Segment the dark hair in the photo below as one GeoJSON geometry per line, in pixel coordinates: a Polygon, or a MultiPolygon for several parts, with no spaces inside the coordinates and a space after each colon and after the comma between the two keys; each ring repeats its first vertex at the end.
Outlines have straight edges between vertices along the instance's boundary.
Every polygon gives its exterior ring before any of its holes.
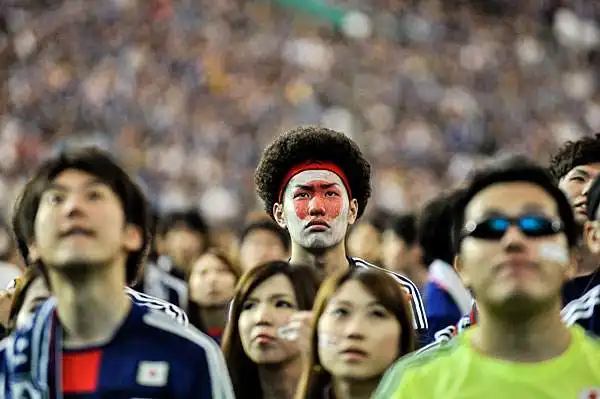
{"type": "Polygon", "coordinates": [[[325,387],[331,383],[332,376],[321,364],[318,352],[318,322],[330,300],[340,288],[344,284],[349,281],[358,281],[365,289],[371,293],[380,304],[395,316],[401,327],[401,334],[397,351],[398,358],[412,352],[415,348],[416,339],[412,321],[412,314],[406,293],[398,283],[388,274],[382,271],[364,268],[350,268],[328,277],[319,290],[313,308],[313,317],[309,361],[304,363],[304,368],[296,395],[298,399],[322,397],[325,387]]]}
{"type": "Polygon", "coordinates": [[[595,135],[582,138],[576,141],[567,141],[555,154],[551,156],[549,168],[549,172],[555,180],[557,182],[570,172],[574,167],[596,163],[600,163],[600,133],[596,133],[595,135]]]}
{"type": "Polygon", "coordinates": [[[587,207],[588,217],[590,221],[596,220],[596,215],[598,208],[600,204],[600,177],[597,177],[593,182],[588,191],[587,202],[587,207]]]}
{"type": "Polygon", "coordinates": [[[290,238],[288,232],[275,223],[270,219],[266,219],[262,220],[256,220],[249,223],[245,226],[240,236],[240,243],[243,243],[246,237],[251,233],[257,230],[266,230],[271,232],[277,236],[285,250],[288,251],[290,246],[290,238]]]}
{"type": "Polygon", "coordinates": [[[394,216],[389,224],[389,229],[393,231],[395,235],[402,239],[406,245],[411,247],[417,244],[418,234],[417,218],[416,214],[412,213],[402,214],[403,215],[394,216]]]}
{"type": "MultiPolygon", "coordinates": [[[[241,272],[239,267],[222,249],[215,247],[211,247],[201,254],[194,262],[194,264],[200,259],[206,256],[212,256],[216,258],[221,262],[226,265],[229,270],[235,277],[236,282],[241,277],[241,272]]],[[[187,311],[190,323],[201,331],[207,333],[206,325],[200,315],[200,305],[191,299],[191,292],[188,296],[187,311]]],[[[188,284],[193,270],[193,266],[187,278],[188,284]]]]}
{"type": "Polygon", "coordinates": [[[470,201],[481,191],[495,184],[517,182],[527,182],[540,187],[545,191],[555,200],[561,220],[564,225],[564,232],[567,238],[569,247],[573,248],[578,242],[578,229],[570,203],[563,193],[557,186],[553,178],[546,169],[524,156],[514,156],[480,170],[475,174],[454,208],[455,217],[453,225],[453,235],[454,250],[458,253],[461,242],[461,233],[464,226],[465,211],[470,201]]]}
{"type": "Polygon", "coordinates": [[[454,252],[451,237],[453,218],[454,206],[458,198],[462,192],[461,188],[456,190],[442,193],[428,202],[424,207],[419,215],[417,231],[419,244],[422,250],[423,262],[428,267],[434,260],[438,259],[450,264],[453,264],[454,252]]]}
{"type": "Polygon", "coordinates": [[[41,197],[47,188],[57,176],[66,170],[72,169],[88,173],[96,177],[112,189],[121,202],[126,223],[135,225],[142,231],[143,241],[141,248],[129,254],[126,263],[126,280],[128,285],[133,285],[143,270],[150,244],[150,235],[149,230],[151,223],[148,201],[141,188],[110,154],[105,151],[95,147],[71,148],[59,153],[42,163],[25,186],[15,205],[12,221],[12,228],[15,235],[19,251],[26,264],[30,263],[29,254],[29,246],[35,239],[34,225],[41,197]]]}
{"type": "Polygon", "coordinates": [[[371,173],[370,164],[364,157],[357,144],[342,133],[322,127],[304,126],[289,131],[281,135],[265,149],[255,173],[255,182],[259,197],[263,200],[266,212],[273,218],[273,206],[277,202],[280,189],[286,174],[295,166],[306,161],[322,161],[331,162],[338,166],[346,175],[353,197],[358,203],[358,219],[363,214],[371,194],[370,177],[371,173]]]}
{"type": "Polygon", "coordinates": [[[299,310],[311,310],[319,286],[320,280],[312,267],[296,265],[281,261],[276,261],[261,265],[247,272],[238,283],[235,295],[231,305],[229,318],[225,332],[223,336],[222,347],[229,370],[236,398],[241,399],[254,399],[263,397],[259,378],[257,365],[248,357],[243,348],[239,332],[238,321],[242,312],[244,304],[249,296],[257,287],[270,278],[280,274],[286,276],[293,287],[299,310]]]}
{"type": "Polygon", "coordinates": [[[158,222],[157,233],[164,237],[170,230],[180,227],[185,227],[205,237],[208,235],[209,230],[206,222],[198,210],[194,209],[189,209],[187,210],[181,210],[172,212],[166,215],[158,222]]]}

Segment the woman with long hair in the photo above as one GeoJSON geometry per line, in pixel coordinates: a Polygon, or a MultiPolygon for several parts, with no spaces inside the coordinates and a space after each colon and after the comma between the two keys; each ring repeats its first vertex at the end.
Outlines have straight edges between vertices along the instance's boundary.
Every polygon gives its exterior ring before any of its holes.
{"type": "Polygon", "coordinates": [[[342,272],[331,276],[322,284],[313,308],[313,326],[310,342],[309,361],[305,363],[296,399],[368,399],[375,390],[386,369],[400,357],[414,350],[415,338],[407,295],[397,283],[384,272],[361,268],[350,268],[342,272]]]}
{"type": "Polygon", "coordinates": [[[290,399],[294,396],[306,354],[299,343],[285,334],[285,329],[295,312],[311,310],[320,281],[312,267],[292,265],[287,262],[277,261],[261,265],[247,272],[239,282],[231,307],[230,317],[223,339],[222,345],[237,399],[290,399]]]}
{"type": "Polygon", "coordinates": [[[217,248],[211,248],[206,251],[193,263],[188,280],[189,288],[187,313],[191,324],[211,337],[219,343],[227,322],[229,304],[235,293],[235,286],[240,275],[239,268],[223,251],[217,248]]]}

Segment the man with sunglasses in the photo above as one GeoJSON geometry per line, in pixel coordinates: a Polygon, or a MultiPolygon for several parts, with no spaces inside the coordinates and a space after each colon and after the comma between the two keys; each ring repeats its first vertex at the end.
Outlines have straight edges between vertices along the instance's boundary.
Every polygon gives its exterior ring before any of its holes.
{"type": "Polygon", "coordinates": [[[416,398],[533,398],[540,399],[592,397],[600,381],[600,370],[597,366],[600,355],[600,342],[588,336],[580,326],[567,327],[561,319],[561,286],[570,275],[573,262],[573,250],[577,242],[577,226],[569,202],[544,169],[522,157],[516,157],[504,163],[476,173],[457,205],[453,235],[456,252],[455,267],[465,282],[474,292],[478,302],[479,320],[477,325],[438,347],[400,360],[386,375],[375,396],[379,399],[416,398]]]}

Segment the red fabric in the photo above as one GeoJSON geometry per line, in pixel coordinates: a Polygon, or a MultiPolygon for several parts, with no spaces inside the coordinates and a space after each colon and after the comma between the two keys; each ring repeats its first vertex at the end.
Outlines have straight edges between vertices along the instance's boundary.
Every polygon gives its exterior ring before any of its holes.
{"type": "Polygon", "coordinates": [[[284,191],[291,179],[296,175],[307,170],[326,170],[334,173],[340,177],[348,193],[350,199],[352,199],[352,195],[349,182],[345,174],[339,166],[331,162],[311,161],[307,161],[291,168],[285,176],[280,187],[278,198],[278,202],[281,203],[284,191]]]}
{"type": "Polygon", "coordinates": [[[78,353],[63,353],[62,358],[62,384],[64,393],[91,393],[95,392],[98,384],[98,379],[102,355],[101,350],[94,350],[78,353]]]}

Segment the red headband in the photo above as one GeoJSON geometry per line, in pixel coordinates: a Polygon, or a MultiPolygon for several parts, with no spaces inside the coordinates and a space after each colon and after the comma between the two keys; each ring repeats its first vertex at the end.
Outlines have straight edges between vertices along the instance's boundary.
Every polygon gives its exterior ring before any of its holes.
{"type": "Polygon", "coordinates": [[[337,165],[331,162],[311,161],[306,161],[295,166],[290,169],[283,179],[280,188],[278,198],[278,202],[281,203],[284,191],[292,178],[296,175],[307,170],[326,170],[334,173],[340,177],[348,193],[349,199],[352,199],[352,195],[349,182],[343,170],[337,165]]]}

